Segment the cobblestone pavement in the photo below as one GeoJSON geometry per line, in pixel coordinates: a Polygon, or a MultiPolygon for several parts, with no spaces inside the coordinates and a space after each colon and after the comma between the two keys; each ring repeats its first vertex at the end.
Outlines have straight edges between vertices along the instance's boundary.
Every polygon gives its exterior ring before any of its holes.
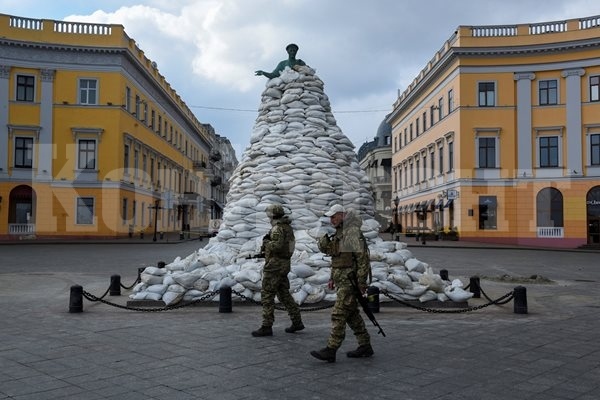
{"type": "MultiPolygon", "coordinates": [[[[307,329],[293,335],[283,332],[289,322],[285,313],[277,310],[273,338],[254,338],[249,334],[260,323],[260,308],[234,304],[232,313],[219,313],[217,303],[165,312],[143,312],[131,311],[85,300],[83,313],[69,313],[69,289],[74,283],[99,296],[108,288],[110,275],[119,273],[125,286],[136,280],[137,268],[163,260],[169,262],[178,255],[185,257],[202,244],[190,241],[164,246],[135,245],[121,246],[86,244],[0,246],[0,399],[172,399],[361,399],[446,400],[563,399],[596,400],[600,391],[600,343],[597,338],[600,325],[600,269],[597,252],[499,248],[463,244],[409,245],[416,257],[430,264],[436,270],[447,268],[451,279],[480,275],[482,289],[492,298],[498,298],[521,284],[527,288],[528,314],[514,314],[512,303],[461,313],[433,313],[385,303],[376,317],[388,336],[384,338],[369,324],[375,355],[367,359],[348,359],[344,353],[357,345],[349,330],[335,364],[323,363],[311,357],[309,351],[324,347],[330,328],[329,310],[302,313],[307,329]],[[527,279],[537,273],[552,283],[533,283],[527,279]]],[[[125,305],[128,291],[106,299],[125,305]]],[[[485,305],[487,299],[470,299],[469,306],[485,305]]]]}

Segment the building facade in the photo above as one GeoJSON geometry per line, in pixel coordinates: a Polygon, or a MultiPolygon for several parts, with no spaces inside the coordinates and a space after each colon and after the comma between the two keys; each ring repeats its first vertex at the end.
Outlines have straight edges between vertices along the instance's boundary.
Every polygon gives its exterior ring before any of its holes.
{"type": "Polygon", "coordinates": [[[397,211],[406,230],[439,232],[453,230],[464,240],[560,247],[574,247],[600,244],[600,16],[543,23],[498,26],[460,26],[395,102],[387,121],[392,125],[393,190],[398,199],[397,211]]]}
{"type": "Polygon", "coordinates": [[[387,228],[392,217],[392,208],[389,206],[392,199],[392,172],[391,163],[392,159],[391,134],[391,126],[385,119],[381,123],[373,140],[365,143],[358,149],[358,158],[359,164],[366,174],[371,184],[371,188],[375,202],[375,210],[378,215],[378,220],[381,224],[385,224],[382,228],[387,228]]]}
{"type": "Polygon", "coordinates": [[[215,186],[212,161],[222,150],[221,143],[209,125],[200,123],[176,92],[159,72],[158,68],[125,32],[123,26],[31,19],[0,14],[0,238],[33,237],[87,237],[106,238],[137,234],[187,230],[206,232],[211,216],[211,197],[215,186]]]}

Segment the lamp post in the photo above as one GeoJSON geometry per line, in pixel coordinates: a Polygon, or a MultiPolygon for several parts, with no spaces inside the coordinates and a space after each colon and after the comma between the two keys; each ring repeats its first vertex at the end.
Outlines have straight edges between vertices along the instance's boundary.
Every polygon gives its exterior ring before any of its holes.
{"type": "Polygon", "coordinates": [[[398,196],[396,196],[393,202],[394,202],[394,208],[393,212],[394,216],[394,222],[393,220],[394,226],[394,231],[396,234],[396,241],[399,241],[399,227],[398,218],[399,220],[398,212],[398,208],[399,202],[400,200],[398,196]]]}
{"type": "Polygon", "coordinates": [[[149,208],[154,210],[154,226],[153,241],[156,242],[157,240],[157,220],[158,210],[163,208],[161,207],[160,206],[160,200],[155,200],[155,202],[154,206],[149,206],[149,208]]]}

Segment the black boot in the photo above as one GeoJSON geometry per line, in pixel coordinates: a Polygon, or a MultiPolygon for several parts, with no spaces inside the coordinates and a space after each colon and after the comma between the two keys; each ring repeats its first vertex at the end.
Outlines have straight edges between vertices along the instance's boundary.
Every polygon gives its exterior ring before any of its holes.
{"type": "Polygon", "coordinates": [[[252,336],[257,337],[269,336],[273,336],[273,334],[272,327],[268,326],[261,326],[259,329],[252,332],[252,336]]]}
{"type": "Polygon", "coordinates": [[[320,360],[326,361],[330,363],[332,363],[336,361],[336,349],[326,347],[318,351],[311,351],[311,355],[316,358],[320,360]]]}
{"type": "Polygon", "coordinates": [[[285,332],[289,333],[293,333],[304,329],[305,327],[301,321],[299,322],[292,322],[292,325],[289,327],[285,328],[285,332]]]}
{"type": "Polygon", "coordinates": [[[354,358],[356,358],[371,357],[374,353],[372,346],[369,344],[365,345],[361,345],[355,350],[347,352],[347,357],[354,358]]]}

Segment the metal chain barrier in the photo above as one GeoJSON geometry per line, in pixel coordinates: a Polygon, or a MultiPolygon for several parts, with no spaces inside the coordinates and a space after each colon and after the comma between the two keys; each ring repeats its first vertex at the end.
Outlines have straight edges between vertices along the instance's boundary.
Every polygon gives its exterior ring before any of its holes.
{"type": "MultiPolygon", "coordinates": [[[[333,304],[327,304],[329,305],[325,305],[316,307],[299,307],[300,312],[308,312],[322,310],[326,309],[331,308],[335,305],[333,304]]],[[[262,303],[257,301],[242,294],[234,290],[231,292],[238,296],[242,299],[248,302],[252,303],[256,305],[262,306],[262,303]]],[[[284,307],[275,304],[274,308],[281,311],[286,311],[288,310],[284,307]]]]}
{"type": "Polygon", "coordinates": [[[481,305],[462,309],[456,310],[434,309],[425,307],[418,306],[402,300],[395,297],[391,294],[386,291],[381,291],[385,296],[399,303],[409,307],[428,312],[433,313],[464,313],[481,309],[487,307],[491,305],[500,305],[505,304],[513,299],[514,295],[513,291],[509,292],[496,300],[492,300],[488,303],[481,305]]]}
{"type": "Polygon", "coordinates": [[[169,311],[170,310],[177,309],[193,305],[201,302],[213,297],[218,294],[219,294],[219,290],[207,293],[201,297],[187,302],[183,302],[173,305],[167,305],[169,306],[151,308],[145,307],[131,307],[118,304],[104,300],[103,299],[106,293],[101,297],[97,297],[84,290],[82,295],[88,300],[94,302],[100,302],[114,307],[128,310],[132,311],[153,312],[169,311]]]}

